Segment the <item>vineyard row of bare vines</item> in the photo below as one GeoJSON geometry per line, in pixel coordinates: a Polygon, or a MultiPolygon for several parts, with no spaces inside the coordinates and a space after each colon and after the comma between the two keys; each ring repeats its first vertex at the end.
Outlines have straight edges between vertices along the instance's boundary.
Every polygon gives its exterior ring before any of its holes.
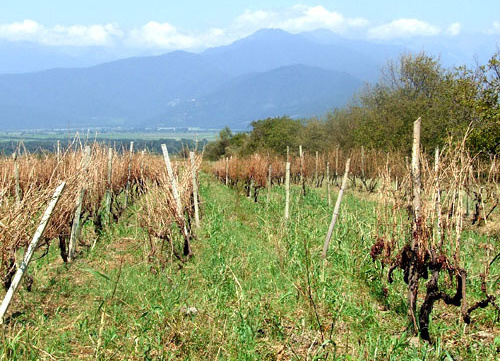
{"type": "MultiPolygon", "coordinates": [[[[143,151],[135,152],[131,143],[130,149],[112,149],[97,143],[85,145],[75,141],[62,152],[59,148],[56,153],[30,154],[20,149],[11,157],[0,158],[0,274],[3,287],[7,290],[11,285],[12,279],[19,267],[22,255],[26,250],[43,212],[57,186],[64,182],[65,188],[36,247],[42,257],[48,253],[51,243],[56,242],[63,262],[71,262],[78,254],[78,250],[94,247],[99,238],[110,224],[118,221],[123,213],[132,207],[137,216],[139,225],[147,230],[150,246],[150,259],[166,258],[174,254],[182,263],[191,256],[190,242],[195,236],[195,224],[199,222],[195,209],[199,206],[200,198],[194,196],[201,162],[201,155],[192,153],[190,159],[179,159],[170,163],[170,172],[167,172],[165,161],[170,161],[168,154],[163,157],[143,151]],[[95,235],[94,240],[83,239],[80,234],[82,227],[91,227],[95,235]],[[161,246],[162,254],[156,245],[164,243],[170,247],[161,246]]],[[[27,276],[25,280],[28,290],[33,280],[27,276]]]]}
{"type": "Polygon", "coordinates": [[[412,163],[412,157],[397,153],[388,153],[363,148],[347,151],[334,147],[330,152],[323,154],[308,154],[302,148],[285,158],[260,154],[255,154],[246,158],[224,158],[214,164],[212,170],[215,176],[226,185],[242,189],[257,202],[260,190],[272,191],[272,187],[284,185],[286,178],[286,164],[290,162],[290,181],[301,187],[301,196],[306,196],[308,187],[327,187],[328,201],[330,205],[330,187],[340,187],[344,164],[350,159],[348,191],[355,191],[362,198],[374,193],[369,199],[375,200],[376,208],[373,233],[373,246],[368,250],[376,266],[387,270],[385,282],[388,288],[394,279],[394,272],[399,269],[407,286],[409,317],[412,328],[425,340],[431,340],[428,329],[431,311],[438,300],[459,307],[462,319],[467,323],[471,322],[471,314],[474,310],[492,305],[500,312],[498,280],[490,279],[490,267],[500,259],[500,251],[493,241],[483,245],[477,252],[475,261],[485,265],[480,275],[470,275],[466,267],[470,260],[463,260],[464,241],[462,235],[465,228],[485,233],[494,239],[500,234],[498,211],[500,196],[500,165],[496,156],[487,160],[468,153],[464,143],[451,143],[441,150],[437,149],[431,154],[424,153],[418,146],[412,163]],[[470,278],[481,279],[480,288],[484,298],[478,300],[468,300],[467,293],[470,278]],[[419,280],[428,280],[423,285],[419,280]],[[455,293],[449,295],[450,288],[455,293]],[[418,306],[416,301],[423,299],[418,306]]]}

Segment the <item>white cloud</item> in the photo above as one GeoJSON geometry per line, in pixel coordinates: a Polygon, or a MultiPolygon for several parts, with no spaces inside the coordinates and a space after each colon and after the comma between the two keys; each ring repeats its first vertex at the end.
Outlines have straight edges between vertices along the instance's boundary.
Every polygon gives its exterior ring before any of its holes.
{"type": "Polygon", "coordinates": [[[0,37],[10,40],[25,40],[38,34],[43,30],[42,26],[36,22],[31,20],[25,20],[22,22],[16,22],[8,24],[0,24],[0,37]]]}
{"type": "Polygon", "coordinates": [[[431,36],[440,34],[441,31],[438,27],[417,19],[412,19],[403,18],[369,29],[367,34],[369,38],[383,39],[402,38],[407,38],[415,36],[431,36]]]}
{"type": "Polygon", "coordinates": [[[367,20],[360,18],[346,18],[338,12],[333,12],[329,11],[322,6],[309,7],[300,5],[293,7],[298,11],[298,15],[282,21],[283,28],[286,30],[295,31],[313,30],[319,28],[324,28],[341,33],[346,31],[350,28],[357,27],[363,27],[369,24],[367,20]]]}
{"type": "Polygon", "coordinates": [[[368,20],[361,18],[347,18],[339,13],[330,11],[321,6],[314,6],[296,5],[284,11],[266,11],[262,10],[252,11],[247,10],[239,16],[226,28],[213,28],[201,33],[187,33],[167,22],[163,23],[152,21],[139,28],[131,30],[125,40],[129,45],[144,47],[151,47],[163,49],[189,49],[223,45],[249,35],[262,28],[279,28],[293,33],[323,28],[339,33],[347,33],[353,29],[365,28],[368,24],[368,20]]]}
{"type": "Polygon", "coordinates": [[[455,36],[460,34],[461,30],[461,24],[458,22],[456,22],[452,24],[446,29],[446,34],[451,36],[455,36]]]}
{"type": "Polygon", "coordinates": [[[279,28],[287,31],[294,32],[308,31],[320,28],[328,29],[337,33],[345,33],[354,28],[361,28],[368,25],[368,20],[361,18],[347,18],[337,12],[328,10],[322,6],[314,6],[296,5],[285,11],[265,11],[261,10],[255,11],[247,11],[235,19],[233,26],[236,29],[251,32],[263,28],[279,28]]]}
{"type": "Polygon", "coordinates": [[[118,26],[113,24],[95,25],[75,25],[67,26],[57,25],[53,27],[46,27],[32,20],[25,20],[22,22],[17,22],[6,24],[0,24],[0,38],[12,41],[31,41],[53,46],[70,45],[78,46],[105,45],[109,45],[113,43],[115,39],[123,36],[123,33],[118,26]]]}
{"type": "Polygon", "coordinates": [[[148,47],[180,49],[185,49],[197,46],[198,41],[195,37],[181,33],[175,26],[168,23],[160,23],[152,20],[140,28],[131,30],[127,41],[133,45],[143,47],[148,47]]]}
{"type": "Polygon", "coordinates": [[[236,28],[243,28],[248,27],[261,28],[265,26],[265,24],[269,24],[276,21],[276,13],[264,11],[263,10],[253,11],[246,10],[243,14],[235,18],[234,24],[236,28]]]}
{"type": "MultiPolygon", "coordinates": [[[[461,23],[455,22],[443,30],[433,25],[417,19],[398,19],[391,22],[370,28],[370,23],[367,19],[359,17],[347,17],[338,12],[329,10],[323,6],[295,5],[286,9],[246,11],[237,17],[225,28],[213,28],[197,32],[189,32],[179,28],[168,22],[152,21],[132,29],[122,30],[117,24],[72,25],[68,26],[60,25],[49,27],[32,20],[27,20],[0,25],[0,38],[12,41],[30,41],[53,46],[63,45],[70,46],[105,46],[115,44],[134,47],[166,50],[183,49],[199,49],[227,44],[249,35],[262,28],[279,28],[292,33],[320,29],[327,29],[337,34],[378,39],[408,38],[414,36],[431,36],[440,34],[457,35],[461,32],[461,23]]],[[[492,32],[500,33],[500,22],[494,22],[492,32]]]]}
{"type": "Polygon", "coordinates": [[[68,45],[85,46],[90,45],[99,46],[110,45],[114,42],[115,38],[119,38],[123,37],[123,33],[118,26],[111,24],[106,24],[104,25],[92,25],[88,26],[80,25],[73,25],[68,27],[62,26],[56,26],[48,30],[43,42],[50,45],[68,45]]]}
{"type": "Polygon", "coordinates": [[[495,21],[492,25],[492,30],[491,28],[490,33],[499,34],[500,34],[500,22],[495,21]]]}

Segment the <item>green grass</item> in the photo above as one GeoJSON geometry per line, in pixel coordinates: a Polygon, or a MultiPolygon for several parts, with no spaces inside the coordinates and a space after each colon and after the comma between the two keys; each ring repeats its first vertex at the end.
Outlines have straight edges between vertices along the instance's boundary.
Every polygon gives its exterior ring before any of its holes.
{"type": "MultiPolygon", "coordinates": [[[[266,193],[262,191],[260,203],[254,203],[239,192],[217,183],[208,176],[202,176],[201,187],[203,206],[203,225],[193,246],[195,257],[180,268],[177,262],[148,262],[149,247],[146,234],[138,227],[134,208],[124,216],[119,223],[110,227],[92,250],[86,248],[72,265],[61,264],[54,246],[48,256],[35,262],[29,269],[35,280],[31,294],[21,287],[10,310],[12,316],[2,330],[0,353],[4,359],[174,359],[199,360],[326,359],[416,359],[495,359],[500,349],[500,333],[495,312],[489,308],[477,311],[472,325],[466,326],[461,322],[458,309],[438,304],[433,312],[430,332],[435,341],[434,345],[420,342],[407,332],[406,293],[401,274],[396,271],[394,284],[388,286],[379,264],[372,262],[369,251],[373,241],[375,222],[374,203],[347,191],[325,265],[321,260],[320,254],[333,207],[327,204],[324,190],[313,190],[303,199],[298,188],[292,188],[291,220],[283,224],[284,189],[273,188],[268,205],[265,200],[266,193]],[[388,287],[388,298],[383,295],[383,287],[388,287]]],[[[484,260],[476,254],[478,244],[494,241],[473,233],[467,233],[464,259],[472,274],[479,274],[484,260]]],[[[480,299],[479,280],[471,277],[469,296],[472,300],[480,299]]],[[[95,236],[91,231],[83,233],[85,242],[91,245],[95,236]]],[[[491,273],[498,275],[500,270],[495,266],[491,273]]]]}

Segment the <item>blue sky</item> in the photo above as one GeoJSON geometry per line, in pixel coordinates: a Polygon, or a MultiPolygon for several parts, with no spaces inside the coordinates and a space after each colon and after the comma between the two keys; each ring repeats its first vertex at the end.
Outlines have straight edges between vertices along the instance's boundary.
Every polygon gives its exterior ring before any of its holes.
{"type": "Polygon", "coordinates": [[[392,0],[371,1],[367,0],[318,1],[256,0],[251,1],[193,0],[144,0],[140,1],[120,0],[0,0],[0,39],[10,41],[29,41],[51,46],[118,46],[166,49],[193,49],[226,44],[264,27],[277,27],[294,33],[321,28],[326,28],[343,36],[382,41],[402,40],[422,36],[429,38],[440,36],[451,37],[465,33],[500,34],[500,0],[469,1],[463,0],[424,0],[420,1],[392,0]]]}

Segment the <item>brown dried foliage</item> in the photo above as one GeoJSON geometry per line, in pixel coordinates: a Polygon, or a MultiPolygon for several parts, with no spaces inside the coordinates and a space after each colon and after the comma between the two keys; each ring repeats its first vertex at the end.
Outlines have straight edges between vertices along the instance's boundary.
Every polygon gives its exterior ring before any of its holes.
{"type": "MultiPolygon", "coordinates": [[[[43,154],[39,155],[26,153],[16,157],[0,158],[0,274],[4,281],[4,285],[8,285],[15,267],[18,250],[27,247],[42,213],[51,197],[54,190],[61,181],[66,181],[66,187],[52,215],[51,219],[39,244],[39,248],[48,246],[51,240],[58,238],[62,249],[65,247],[70,235],[78,196],[83,186],[86,190],[81,215],[82,222],[91,217],[96,225],[100,223],[104,198],[108,188],[112,189],[112,193],[116,198],[127,187],[129,163],[131,167],[130,188],[132,197],[139,195],[146,180],[157,182],[160,175],[159,165],[149,161],[149,154],[146,162],[144,153],[134,155],[130,160],[129,153],[121,154],[115,153],[113,160],[113,172],[111,185],[107,181],[108,149],[98,143],[91,144],[92,153],[86,170],[84,166],[84,147],[73,141],[59,157],[55,154],[43,154]],[[14,168],[16,163],[19,173],[18,181],[21,200],[16,201],[16,183],[14,168]]],[[[117,200],[114,204],[118,204],[115,208],[121,208],[117,200]]],[[[64,259],[65,250],[61,250],[64,259]]]]}

